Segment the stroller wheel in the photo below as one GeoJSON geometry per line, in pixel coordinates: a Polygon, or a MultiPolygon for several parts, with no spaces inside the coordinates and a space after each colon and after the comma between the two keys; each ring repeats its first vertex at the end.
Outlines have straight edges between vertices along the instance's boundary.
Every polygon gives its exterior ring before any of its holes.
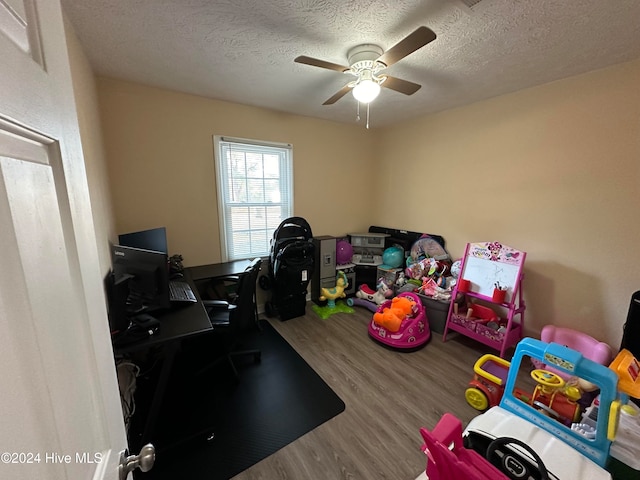
{"type": "Polygon", "coordinates": [[[271,280],[268,276],[264,275],[260,275],[258,283],[259,285],[263,290],[269,290],[271,287],[271,280]]]}
{"type": "Polygon", "coordinates": [[[275,316],[276,312],[275,313],[275,308],[271,302],[270,301],[266,301],[268,302],[265,302],[265,312],[266,316],[270,318],[275,316]]]}

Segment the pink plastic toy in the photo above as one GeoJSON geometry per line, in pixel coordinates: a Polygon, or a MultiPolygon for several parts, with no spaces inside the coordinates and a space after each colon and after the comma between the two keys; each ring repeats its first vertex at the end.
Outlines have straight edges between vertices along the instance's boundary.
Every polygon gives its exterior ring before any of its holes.
{"type": "MultiPolygon", "coordinates": [[[[599,341],[584,333],[572,329],[550,325],[546,325],[541,332],[541,341],[548,343],[556,343],[580,352],[584,357],[602,365],[609,365],[612,359],[612,351],[610,346],[603,342],[599,341]]],[[[547,369],[558,375],[566,381],[571,377],[565,373],[547,366],[541,362],[536,360],[532,360],[537,369],[547,369]]]]}
{"type": "MultiPolygon", "coordinates": [[[[395,298],[405,298],[411,301],[412,305],[411,312],[403,318],[397,332],[391,332],[377,323],[372,319],[368,328],[368,332],[371,338],[378,342],[395,349],[404,350],[415,350],[423,346],[430,338],[430,331],[428,321],[422,304],[418,295],[412,292],[402,292],[395,298]]],[[[374,315],[383,313],[390,310],[393,305],[393,298],[381,304],[374,315]]]]}
{"type": "Polygon", "coordinates": [[[475,451],[464,447],[462,439],[462,422],[450,413],[445,413],[436,426],[431,432],[423,428],[419,429],[424,441],[422,448],[428,458],[426,472],[429,480],[505,480],[509,478],[475,451]]]}
{"type": "Polygon", "coordinates": [[[377,290],[373,291],[368,285],[364,284],[361,285],[356,293],[356,297],[373,303],[380,306],[387,299],[393,297],[394,292],[390,285],[382,278],[379,278],[377,285],[377,290]]]}

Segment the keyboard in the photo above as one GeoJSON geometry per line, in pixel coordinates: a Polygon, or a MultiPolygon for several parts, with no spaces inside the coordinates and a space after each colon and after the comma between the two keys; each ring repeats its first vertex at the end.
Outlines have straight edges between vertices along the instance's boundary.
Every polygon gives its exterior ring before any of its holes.
{"type": "Polygon", "coordinates": [[[187,282],[173,280],[169,282],[170,302],[189,302],[193,303],[198,302],[190,286],[187,282]]]}

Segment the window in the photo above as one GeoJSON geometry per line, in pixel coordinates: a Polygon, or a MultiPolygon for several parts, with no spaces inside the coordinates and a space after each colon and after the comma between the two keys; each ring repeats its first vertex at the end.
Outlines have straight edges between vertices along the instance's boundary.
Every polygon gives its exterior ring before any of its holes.
{"type": "Polygon", "coordinates": [[[272,236],[274,231],[284,219],[289,218],[293,213],[292,164],[292,146],[288,144],[279,144],[217,136],[214,136],[215,158],[222,258],[223,261],[268,256],[272,236]]]}

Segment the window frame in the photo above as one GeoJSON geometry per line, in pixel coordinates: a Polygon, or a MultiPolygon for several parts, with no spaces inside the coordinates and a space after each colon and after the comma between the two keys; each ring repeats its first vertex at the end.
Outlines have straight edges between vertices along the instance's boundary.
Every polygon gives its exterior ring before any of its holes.
{"type": "MultiPolygon", "coordinates": [[[[294,204],[293,191],[293,146],[289,144],[233,137],[214,135],[214,157],[216,184],[220,246],[221,258],[223,262],[259,257],[269,257],[270,240],[281,221],[292,216],[294,204]],[[231,169],[222,163],[227,159],[228,147],[234,145],[246,153],[277,154],[279,158],[278,177],[281,210],[278,223],[274,225],[274,221],[269,222],[266,208],[278,205],[267,201],[257,202],[232,202],[230,196],[231,191],[230,180],[231,169]],[[251,237],[251,232],[266,232],[266,250],[253,248],[253,241],[250,245],[247,252],[240,252],[234,247],[233,234],[231,223],[231,209],[243,204],[249,207],[265,207],[265,228],[250,228],[246,231],[251,237]]],[[[262,177],[253,177],[253,179],[270,179],[262,170],[262,177]]],[[[249,175],[245,179],[248,191],[249,175]]],[[[239,228],[235,233],[243,231],[239,228]]]]}

